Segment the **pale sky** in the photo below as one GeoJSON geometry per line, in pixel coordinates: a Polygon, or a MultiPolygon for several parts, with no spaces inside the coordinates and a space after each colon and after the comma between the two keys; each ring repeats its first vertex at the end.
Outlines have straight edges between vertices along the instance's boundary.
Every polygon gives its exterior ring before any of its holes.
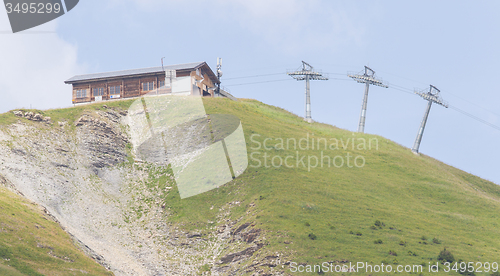
{"type": "MultiPolygon", "coordinates": [[[[396,1],[264,0],[214,0],[210,1],[192,0],[88,0],[82,1],[69,13],[51,22],[18,34],[9,34],[10,27],[4,7],[0,12],[0,113],[22,107],[44,109],[71,106],[71,87],[62,83],[72,75],[157,66],[163,56],[165,64],[207,61],[214,70],[217,56],[223,58],[223,83],[236,97],[251,98],[283,108],[304,117],[304,83],[295,81],[286,75],[286,71],[298,68],[303,60],[329,75],[330,81],[318,81],[311,84],[312,118],[316,120],[353,131],[357,130],[364,86],[346,78],[347,71],[361,71],[367,64],[393,88],[370,87],[365,132],[383,136],[407,147],[412,147],[426,106],[426,101],[411,94],[414,88],[427,89],[431,83],[441,90],[441,96],[452,106],[465,111],[493,125],[500,126],[500,95],[497,83],[500,67],[500,1],[396,1]]],[[[420,151],[446,163],[500,184],[499,155],[500,131],[470,118],[453,109],[433,105],[420,151]]]]}

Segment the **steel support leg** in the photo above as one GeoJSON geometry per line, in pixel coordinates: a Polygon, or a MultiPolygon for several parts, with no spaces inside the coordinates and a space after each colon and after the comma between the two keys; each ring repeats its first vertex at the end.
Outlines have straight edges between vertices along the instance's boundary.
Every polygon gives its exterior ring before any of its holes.
{"type": "Polygon", "coordinates": [[[364,96],[362,106],[360,117],[360,120],[358,128],[358,132],[363,133],[364,133],[365,124],[366,116],[367,105],[368,97],[369,85],[370,84],[366,83],[364,96]]]}
{"type": "Polygon", "coordinates": [[[305,121],[309,122],[310,123],[312,122],[311,113],[310,93],[310,85],[309,76],[306,76],[306,90],[305,94],[306,98],[306,107],[305,113],[306,111],[305,121]]]}
{"type": "Polygon", "coordinates": [[[432,105],[432,101],[428,101],[428,105],[426,109],[426,111],[422,120],[420,128],[418,133],[413,147],[412,150],[414,153],[418,153],[419,152],[419,148],[422,138],[423,134],[426,124],[430,111],[432,105]]]}

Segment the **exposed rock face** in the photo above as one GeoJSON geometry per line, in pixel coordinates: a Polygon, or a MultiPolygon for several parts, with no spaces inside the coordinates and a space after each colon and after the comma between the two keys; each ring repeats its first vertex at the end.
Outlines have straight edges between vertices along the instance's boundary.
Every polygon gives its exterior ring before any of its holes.
{"type": "Polygon", "coordinates": [[[44,122],[48,124],[52,124],[51,118],[49,117],[45,117],[38,113],[29,112],[23,113],[23,112],[19,110],[14,110],[16,111],[12,111],[15,116],[19,117],[23,117],[29,120],[31,120],[37,122],[44,122]]]}
{"type": "MultiPolygon", "coordinates": [[[[171,175],[164,186],[148,186],[154,170],[153,180],[160,174],[167,174],[166,167],[152,167],[146,163],[138,163],[124,166],[129,158],[127,148],[129,140],[125,125],[126,113],[108,109],[85,114],[74,122],[74,127],[67,127],[62,122],[58,128],[40,124],[40,128],[20,122],[0,130],[0,184],[14,188],[28,198],[44,207],[81,246],[87,254],[118,275],[198,275],[203,264],[211,267],[208,275],[240,275],[244,272],[240,264],[253,256],[265,245],[262,231],[247,223],[236,227],[236,222],[228,220],[231,208],[240,204],[239,202],[229,203],[219,211],[217,225],[208,231],[185,232],[167,223],[168,211],[163,200],[175,184],[171,175]]],[[[20,111],[14,115],[38,122],[47,121],[46,117],[28,111],[25,115],[20,111]]],[[[264,264],[257,262],[244,271],[255,275],[263,275],[258,268],[264,264]]]]}
{"type": "Polygon", "coordinates": [[[31,120],[36,121],[42,121],[43,119],[42,115],[37,113],[33,115],[31,119],[31,120]]]}
{"type": "Polygon", "coordinates": [[[254,252],[255,252],[262,247],[262,244],[258,244],[260,245],[249,247],[239,252],[229,254],[221,258],[220,261],[223,264],[232,263],[248,257],[252,256],[254,252]]]}
{"type": "Polygon", "coordinates": [[[18,117],[23,117],[23,115],[24,115],[22,111],[18,111],[16,110],[12,112],[14,113],[13,114],[18,117]]]}
{"type": "Polygon", "coordinates": [[[78,155],[87,157],[90,161],[93,169],[97,175],[97,169],[101,169],[107,167],[111,167],[117,164],[125,161],[127,154],[125,150],[125,147],[128,141],[127,136],[114,126],[112,124],[89,115],[84,115],[75,122],[77,129],[77,139],[79,146],[80,144],[78,155]]]}

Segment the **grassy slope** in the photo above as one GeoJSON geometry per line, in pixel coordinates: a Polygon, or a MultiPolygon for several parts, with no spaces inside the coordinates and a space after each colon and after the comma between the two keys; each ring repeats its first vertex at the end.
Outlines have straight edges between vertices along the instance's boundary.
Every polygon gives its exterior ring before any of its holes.
{"type": "MultiPolygon", "coordinates": [[[[293,251],[292,261],[316,264],[326,261],[345,260],[379,263],[419,264],[435,261],[440,251],[446,246],[457,258],[467,261],[500,261],[500,232],[498,215],[500,211],[500,187],[494,184],[464,172],[423,155],[414,155],[410,150],[382,137],[355,133],[318,123],[310,124],[303,122],[301,118],[277,108],[251,100],[235,102],[205,99],[207,113],[229,113],[238,116],[242,121],[246,136],[248,149],[256,145],[250,142],[250,134],[260,134],[261,143],[265,138],[304,138],[308,132],[311,137],[346,139],[354,137],[378,138],[379,150],[347,150],[353,155],[364,155],[367,164],[362,168],[316,168],[309,171],[305,168],[255,168],[249,167],[242,176],[223,188],[181,201],[177,207],[187,221],[201,217],[199,210],[206,210],[204,215],[209,216],[209,205],[234,200],[244,201],[244,207],[234,214],[235,218],[244,214],[247,205],[252,202],[257,203],[256,217],[246,217],[248,221],[257,220],[262,228],[272,232],[269,241],[275,251],[293,251]],[[377,219],[383,222],[386,227],[371,229],[377,219]],[[312,232],[318,239],[312,240],[308,237],[312,232]],[[435,237],[442,243],[436,244],[431,241],[435,237]],[[390,250],[397,252],[397,257],[389,254],[390,250]],[[379,238],[383,244],[374,244],[379,238]],[[285,245],[286,240],[293,242],[285,245]]],[[[295,155],[295,150],[268,150],[269,155],[295,155]]],[[[332,156],[347,154],[344,150],[328,150],[323,153],[332,156]]],[[[319,150],[301,151],[301,155],[321,156],[319,150]]],[[[250,165],[257,163],[250,161],[250,165]]]]}
{"type": "MultiPolygon", "coordinates": [[[[267,230],[268,246],[258,252],[256,257],[264,257],[278,251],[290,253],[287,259],[301,263],[316,264],[326,261],[348,260],[354,262],[414,264],[435,262],[439,252],[446,246],[458,259],[469,261],[500,261],[499,221],[497,217],[500,212],[500,187],[494,184],[454,168],[424,155],[416,156],[410,150],[382,137],[355,133],[318,123],[308,124],[298,117],[280,109],[252,100],[242,100],[235,102],[225,99],[208,99],[204,100],[207,113],[233,114],[241,118],[247,142],[247,148],[251,154],[250,134],[260,134],[260,143],[266,138],[305,138],[308,132],[310,137],[343,139],[354,138],[378,139],[379,150],[325,150],[324,154],[332,156],[349,154],[365,156],[366,164],[363,168],[314,168],[310,171],[306,168],[281,168],[250,167],[237,179],[216,190],[182,200],[175,190],[164,200],[172,212],[171,221],[189,229],[210,227],[220,207],[228,202],[241,201],[241,205],[232,209],[232,219],[241,219],[240,224],[248,221],[257,223],[257,227],[267,230]],[[385,227],[373,227],[376,220],[383,222],[385,227]],[[431,241],[435,237],[442,243],[436,244],[431,241]],[[390,250],[395,251],[397,256],[389,255],[390,250]],[[313,233],[317,238],[313,240],[308,237],[313,233]],[[374,244],[379,238],[383,244],[374,244]],[[249,207],[249,203],[256,203],[255,207],[249,207]]],[[[44,116],[51,116],[55,122],[65,117],[71,122],[86,109],[98,109],[103,104],[97,104],[68,109],[44,111],[44,116]]],[[[273,156],[295,155],[295,150],[274,150],[264,151],[273,156]]],[[[16,120],[11,113],[0,115],[0,123],[9,123],[16,120]]],[[[132,101],[117,101],[106,105],[126,108],[132,101]]],[[[320,156],[320,151],[316,150],[299,151],[301,155],[320,156]]],[[[271,145],[277,141],[272,140],[267,145],[271,145]]]]}
{"type": "Polygon", "coordinates": [[[73,244],[69,235],[61,229],[59,225],[46,217],[39,208],[0,186],[0,275],[14,276],[23,275],[112,275],[94,261],[86,256],[73,244]]]}
{"type": "MultiPolygon", "coordinates": [[[[6,189],[0,186],[0,275],[12,276],[23,275],[112,275],[112,274],[80,251],[73,243],[69,235],[56,223],[47,218],[39,209],[6,189]]],[[[87,110],[103,110],[102,105],[95,105],[80,106],[72,108],[47,110],[46,111],[38,110],[20,109],[25,111],[30,111],[51,117],[54,122],[65,121],[74,129],[73,123],[87,110]]],[[[6,126],[15,122],[20,119],[9,112],[0,115],[0,126],[6,126]]],[[[130,101],[117,101],[107,104],[111,107],[125,109],[130,105],[130,101]]],[[[23,123],[39,126],[37,123],[22,119],[23,123]]],[[[56,122],[52,127],[59,127],[56,122]]]]}

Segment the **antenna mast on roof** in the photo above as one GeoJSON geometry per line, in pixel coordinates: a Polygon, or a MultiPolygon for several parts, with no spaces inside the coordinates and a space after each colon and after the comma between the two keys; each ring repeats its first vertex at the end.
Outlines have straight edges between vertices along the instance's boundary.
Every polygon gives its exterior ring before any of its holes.
{"type": "Polygon", "coordinates": [[[358,128],[358,132],[364,133],[367,105],[369,86],[370,84],[383,87],[388,89],[388,85],[383,84],[381,80],[379,80],[374,77],[375,71],[365,65],[364,74],[348,74],[348,78],[349,77],[353,79],[359,83],[365,83],[365,91],[362,106],[358,128]]]}
{"type": "Polygon", "coordinates": [[[305,121],[312,123],[311,113],[310,92],[310,80],[328,80],[328,77],[323,76],[323,74],[319,72],[314,71],[312,66],[304,61],[302,61],[302,69],[292,72],[287,72],[287,74],[298,81],[306,80],[305,94],[306,98],[305,111],[305,121]]]}
{"type": "Polygon", "coordinates": [[[161,59],[162,71],[164,71],[163,59],[166,57],[162,57],[161,59]]]}
{"type": "Polygon", "coordinates": [[[217,60],[217,76],[218,80],[217,89],[217,96],[220,96],[220,79],[222,76],[222,69],[221,71],[222,63],[222,58],[218,57],[217,60]]]}
{"type": "Polygon", "coordinates": [[[416,94],[421,96],[423,98],[428,101],[428,104],[422,120],[421,125],[414,144],[412,151],[417,154],[419,149],[423,134],[426,124],[432,103],[435,103],[443,106],[448,109],[448,104],[439,96],[440,90],[431,84],[428,92],[421,92],[415,91],[416,94]]]}

